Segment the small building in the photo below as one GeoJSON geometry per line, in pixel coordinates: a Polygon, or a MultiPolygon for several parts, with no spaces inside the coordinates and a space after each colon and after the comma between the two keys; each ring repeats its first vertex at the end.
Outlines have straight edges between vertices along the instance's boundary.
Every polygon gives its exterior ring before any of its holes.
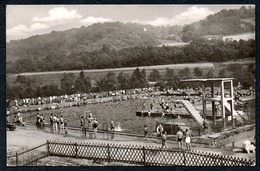
{"type": "Polygon", "coordinates": [[[155,133],[156,131],[158,134],[158,130],[157,130],[160,124],[161,126],[162,124],[163,130],[164,131],[168,132],[167,133],[167,135],[176,135],[178,131],[178,127],[179,129],[180,127],[181,131],[185,132],[185,130],[189,128],[186,124],[185,126],[185,123],[177,122],[156,122],[155,133]]]}

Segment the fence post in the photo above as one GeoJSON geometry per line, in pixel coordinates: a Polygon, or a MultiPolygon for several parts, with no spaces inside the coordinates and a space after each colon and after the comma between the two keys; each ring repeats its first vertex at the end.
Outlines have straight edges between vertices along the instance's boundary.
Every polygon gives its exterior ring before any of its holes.
{"type": "Polygon", "coordinates": [[[75,145],[75,157],[78,158],[78,147],[76,142],[75,145]]]}
{"type": "Polygon", "coordinates": [[[143,146],[143,161],[145,167],[146,165],[146,159],[145,146],[143,146]]]}
{"type": "Polygon", "coordinates": [[[16,166],[18,166],[18,153],[16,151],[16,166]]]}
{"type": "Polygon", "coordinates": [[[183,165],[186,166],[186,160],[185,151],[182,151],[183,155],[183,165]]]}
{"type": "Polygon", "coordinates": [[[47,156],[50,156],[50,151],[49,144],[49,140],[47,140],[47,156]]]}
{"type": "Polygon", "coordinates": [[[111,161],[110,152],[110,147],[108,143],[107,147],[108,159],[107,159],[109,163],[111,161]]]}

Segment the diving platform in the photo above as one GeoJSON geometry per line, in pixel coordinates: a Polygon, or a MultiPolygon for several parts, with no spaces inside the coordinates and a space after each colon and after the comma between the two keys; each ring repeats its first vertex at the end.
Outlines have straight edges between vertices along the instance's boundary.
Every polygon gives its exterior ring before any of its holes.
{"type": "Polygon", "coordinates": [[[245,119],[234,110],[234,103],[233,82],[233,78],[209,78],[205,79],[189,79],[181,80],[181,82],[195,83],[193,82],[200,83],[202,86],[202,104],[203,108],[202,113],[202,117],[199,117],[198,113],[192,109],[193,110],[190,109],[189,113],[199,122],[201,122],[202,118],[206,119],[206,104],[208,100],[211,104],[211,108],[213,119],[213,130],[216,125],[216,121],[217,111],[218,109],[222,119],[222,129],[225,130],[227,126],[227,122],[231,122],[231,126],[235,126],[235,119],[239,120],[239,119],[243,120],[245,119]],[[220,92],[215,93],[215,87],[217,87],[220,92]],[[206,90],[206,86],[209,87],[209,90],[206,90]],[[219,104],[220,108],[217,108],[219,104]]]}

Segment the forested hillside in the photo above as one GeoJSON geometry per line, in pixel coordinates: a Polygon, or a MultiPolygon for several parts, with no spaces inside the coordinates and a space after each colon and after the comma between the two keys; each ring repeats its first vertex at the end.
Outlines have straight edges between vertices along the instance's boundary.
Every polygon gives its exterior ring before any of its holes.
{"type": "Polygon", "coordinates": [[[65,31],[54,31],[48,34],[42,35],[37,35],[26,39],[13,41],[7,44],[7,73],[33,72],[46,71],[75,70],[96,69],[126,67],[132,67],[156,65],[198,62],[215,62],[240,59],[242,58],[255,57],[255,40],[250,40],[246,41],[242,40],[238,41],[207,41],[200,37],[211,34],[225,35],[249,32],[255,32],[255,9],[251,7],[246,8],[244,6],[236,10],[223,10],[213,15],[208,16],[206,19],[186,26],[165,26],[157,27],[149,25],[143,25],[139,24],[114,22],[100,24],[96,24],[86,27],[76,28],[65,31]],[[176,41],[181,41],[181,37],[185,41],[192,41],[184,47],[156,47],[159,43],[158,38],[163,39],[170,39],[176,41]]]}
{"type": "Polygon", "coordinates": [[[225,35],[242,33],[249,32],[255,32],[255,8],[249,7],[248,9],[244,6],[237,10],[233,9],[229,10],[224,9],[217,13],[212,15],[210,15],[204,20],[187,25],[183,28],[183,40],[185,41],[189,41],[202,36],[207,35],[225,35]]]}
{"type": "Polygon", "coordinates": [[[64,31],[53,31],[49,34],[32,36],[32,37],[26,39],[14,41],[10,41],[10,43],[7,43],[7,62],[15,59],[36,58],[40,59],[46,56],[51,55],[49,56],[62,54],[69,55],[74,53],[89,52],[93,51],[100,50],[104,45],[110,49],[118,50],[131,47],[138,46],[152,46],[160,44],[153,33],[156,31],[148,32],[150,31],[144,31],[144,26],[136,24],[125,24],[118,22],[113,23],[95,24],[88,27],[75,28],[70,30],[64,31]]]}
{"type": "Polygon", "coordinates": [[[42,59],[35,58],[31,59],[20,59],[15,62],[7,64],[7,73],[37,72],[38,71],[52,71],[73,70],[96,69],[110,68],[131,67],[156,65],[184,63],[201,62],[216,62],[255,57],[255,40],[243,41],[245,40],[227,42],[219,41],[210,41],[203,39],[198,39],[183,47],[151,47],[153,46],[145,47],[140,47],[128,48],[117,51],[109,49],[105,44],[100,51],[75,53],[68,55],[64,54],[48,55],[42,59]]]}

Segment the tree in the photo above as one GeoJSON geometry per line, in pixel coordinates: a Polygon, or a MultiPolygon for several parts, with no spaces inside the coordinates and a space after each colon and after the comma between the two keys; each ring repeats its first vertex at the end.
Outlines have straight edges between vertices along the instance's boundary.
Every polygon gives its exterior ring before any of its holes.
{"type": "Polygon", "coordinates": [[[141,74],[139,68],[136,68],[133,73],[130,79],[131,88],[139,88],[140,86],[140,82],[141,74]]]}
{"type": "Polygon", "coordinates": [[[108,90],[116,90],[117,88],[117,78],[115,73],[113,72],[109,72],[106,76],[107,91],[108,90]]]}
{"type": "Polygon", "coordinates": [[[19,83],[23,86],[28,87],[32,87],[32,85],[36,83],[36,80],[35,79],[31,79],[28,77],[22,75],[18,75],[16,79],[15,83],[19,83]]]}
{"type": "Polygon", "coordinates": [[[81,71],[79,75],[75,81],[75,90],[80,92],[84,92],[85,93],[90,92],[92,85],[91,86],[91,81],[89,77],[85,77],[85,75],[83,71],[81,71]]]}
{"type": "Polygon", "coordinates": [[[74,92],[74,87],[75,77],[73,73],[64,73],[63,76],[60,81],[60,87],[63,92],[64,93],[69,94],[73,94],[74,92]]]}
{"type": "Polygon", "coordinates": [[[37,86],[35,92],[35,97],[41,97],[45,96],[45,93],[43,89],[41,88],[43,87],[37,86]]]}
{"type": "Polygon", "coordinates": [[[164,76],[166,83],[167,81],[167,85],[173,85],[174,81],[174,75],[175,77],[174,70],[172,69],[166,68],[165,77],[164,76]]]}
{"type": "Polygon", "coordinates": [[[207,78],[214,78],[214,73],[213,69],[210,69],[205,76],[207,78]]]}
{"type": "Polygon", "coordinates": [[[147,87],[148,86],[148,82],[146,78],[147,76],[146,75],[146,71],[144,68],[141,72],[141,77],[140,78],[141,86],[140,84],[141,88],[147,87]]]}
{"type": "Polygon", "coordinates": [[[143,88],[147,86],[148,84],[146,77],[146,73],[145,69],[144,69],[140,72],[139,68],[136,68],[133,73],[130,79],[130,83],[132,88],[143,88]]]}
{"type": "Polygon", "coordinates": [[[17,99],[21,97],[20,95],[21,95],[22,86],[21,85],[17,86],[15,86],[11,87],[7,85],[6,94],[7,99],[17,99]]]}
{"type": "MultiPolygon", "coordinates": [[[[178,76],[176,76],[173,69],[166,68],[165,76],[164,79],[166,82],[166,86],[171,87],[173,87],[175,89],[177,88],[180,80],[179,80],[178,76]]],[[[162,83],[161,85],[163,85],[162,83]]]]}
{"type": "Polygon", "coordinates": [[[118,84],[118,88],[122,90],[125,90],[130,88],[129,81],[130,79],[128,74],[123,74],[125,73],[121,72],[118,74],[117,80],[118,84]]]}
{"type": "Polygon", "coordinates": [[[97,91],[109,91],[107,89],[106,82],[105,78],[101,78],[97,80],[96,83],[96,87],[94,87],[94,90],[97,91]]]}
{"type": "Polygon", "coordinates": [[[54,84],[49,84],[51,85],[46,85],[42,87],[43,93],[44,91],[44,96],[49,96],[60,95],[60,91],[58,85],[54,84]]]}
{"type": "Polygon", "coordinates": [[[100,91],[109,91],[116,90],[117,88],[117,78],[115,74],[116,73],[110,72],[107,74],[105,74],[107,75],[97,81],[97,86],[100,91]]]}
{"type": "Polygon", "coordinates": [[[201,78],[203,76],[203,72],[199,67],[195,67],[193,73],[196,78],[201,78]]]}
{"type": "Polygon", "coordinates": [[[159,71],[155,69],[153,69],[148,78],[148,80],[153,82],[157,82],[161,80],[161,76],[159,71]]]}
{"type": "Polygon", "coordinates": [[[189,68],[188,67],[184,68],[184,69],[179,71],[179,73],[178,73],[181,79],[184,79],[191,78],[191,73],[189,68]]]}
{"type": "Polygon", "coordinates": [[[220,78],[224,78],[227,77],[226,74],[226,68],[225,70],[224,68],[219,71],[219,76],[220,78]]]}
{"type": "Polygon", "coordinates": [[[87,92],[87,93],[91,91],[92,87],[91,78],[88,76],[86,76],[84,81],[85,87],[85,92],[87,92]]]}
{"type": "Polygon", "coordinates": [[[22,75],[18,75],[16,78],[16,79],[15,83],[26,84],[28,82],[27,77],[22,75]]]}

